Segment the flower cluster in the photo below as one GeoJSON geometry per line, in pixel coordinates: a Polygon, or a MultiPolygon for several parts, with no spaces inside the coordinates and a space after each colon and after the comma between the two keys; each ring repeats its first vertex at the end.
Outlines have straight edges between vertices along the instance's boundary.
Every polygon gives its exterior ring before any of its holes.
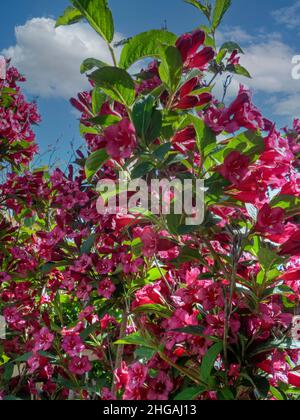
{"type": "MultiPolygon", "coordinates": [[[[68,399],[135,400],[217,400],[294,399],[299,393],[299,345],[291,331],[293,318],[300,301],[300,183],[298,153],[299,122],[295,121],[293,129],[280,131],[254,106],[250,92],[242,86],[235,100],[230,104],[221,103],[214,98],[210,78],[212,72],[216,78],[226,68],[241,70],[236,44],[217,49],[214,39],[215,28],[206,32],[200,30],[178,37],[166,31],[152,31],[137,38],[140,46],[137,53],[135,38],[125,44],[119,68],[104,66],[96,60],[91,63],[98,69],[89,75],[92,91],[81,93],[70,101],[81,114],[81,128],[88,150],[87,158],[79,150],[75,165],[64,172],[60,169],[21,172],[17,165],[0,186],[0,313],[6,323],[6,336],[0,339],[0,399],[64,400],[68,399]],[[104,179],[115,180],[121,168],[129,179],[141,177],[150,184],[152,179],[205,179],[205,220],[201,226],[185,226],[185,215],[136,212],[99,215],[97,211],[97,183],[104,179]],[[126,70],[136,54],[154,56],[157,60],[133,78],[126,70]],[[153,42],[153,34],[165,42],[153,42]]],[[[15,83],[21,79],[12,67],[1,86],[1,140],[7,146],[6,159],[24,164],[31,159],[35,150],[31,125],[39,121],[35,106],[27,104],[15,83]],[[14,148],[18,142],[30,145],[16,153],[14,148]]]]}
{"type": "Polygon", "coordinates": [[[35,143],[35,135],[31,128],[32,124],[38,124],[40,120],[35,103],[28,103],[20,90],[19,83],[26,81],[14,67],[8,67],[5,79],[0,79],[0,139],[1,161],[8,163],[13,166],[27,166],[37,151],[37,146],[35,143]]]}

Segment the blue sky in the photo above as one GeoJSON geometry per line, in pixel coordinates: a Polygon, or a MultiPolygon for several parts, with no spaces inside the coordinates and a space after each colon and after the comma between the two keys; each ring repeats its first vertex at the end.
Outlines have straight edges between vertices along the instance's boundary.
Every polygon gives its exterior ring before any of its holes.
{"type": "MultiPolygon", "coordinates": [[[[43,121],[41,125],[36,131],[41,152],[44,153],[58,141],[55,159],[66,162],[71,154],[71,142],[76,146],[83,144],[78,132],[78,124],[77,117],[68,102],[68,97],[84,86],[86,81],[79,75],[79,64],[82,59],[91,55],[101,58],[107,58],[105,49],[101,41],[87,26],[82,24],[56,31],[53,27],[54,20],[68,4],[67,0],[16,0],[12,2],[1,2],[0,51],[11,57],[27,78],[26,91],[28,98],[37,98],[43,121]]],[[[293,80],[291,76],[291,60],[293,55],[300,54],[299,40],[300,34],[300,0],[254,0],[250,2],[243,0],[233,0],[233,5],[221,28],[220,41],[225,40],[238,41],[245,48],[246,54],[243,62],[250,70],[254,77],[253,81],[243,80],[255,93],[255,101],[263,110],[266,116],[273,118],[281,126],[290,123],[292,117],[300,115],[300,81],[293,80]]],[[[178,33],[188,31],[204,22],[194,9],[180,0],[109,0],[119,37],[127,37],[148,29],[159,28],[166,19],[169,30],[178,33]]],[[[231,95],[235,94],[239,80],[233,84],[231,95]]]]}

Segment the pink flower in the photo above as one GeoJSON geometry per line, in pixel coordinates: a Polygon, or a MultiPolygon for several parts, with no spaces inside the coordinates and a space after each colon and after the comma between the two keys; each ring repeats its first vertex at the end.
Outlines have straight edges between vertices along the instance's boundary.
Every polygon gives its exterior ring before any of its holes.
{"type": "Polygon", "coordinates": [[[115,286],[110,279],[106,279],[102,281],[101,281],[98,287],[98,295],[103,297],[107,299],[110,299],[113,294],[116,290],[116,288],[115,286]]]}
{"type": "Polygon", "coordinates": [[[62,345],[63,350],[69,355],[69,356],[74,357],[81,353],[85,350],[85,346],[82,341],[79,335],[75,334],[71,334],[73,335],[68,335],[64,337],[62,345]]]}
{"type": "Polygon", "coordinates": [[[43,369],[48,363],[48,359],[42,356],[35,354],[30,358],[29,358],[27,362],[29,369],[29,373],[33,374],[35,372],[40,369],[43,369]]]}
{"type": "Polygon", "coordinates": [[[71,268],[74,272],[75,271],[79,273],[83,273],[84,274],[89,269],[92,264],[92,260],[91,259],[88,255],[85,254],[80,257],[71,268]]]}
{"type": "Polygon", "coordinates": [[[221,109],[214,107],[210,107],[208,111],[205,114],[205,122],[216,134],[220,134],[223,131],[230,133],[236,132],[243,127],[253,131],[264,128],[264,121],[261,114],[253,104],[251,95],[249,91],[245,89],[241,84],[238,96],[228,108],[221,109]]]}
{"type": "Polygon", "coordinates": [[[76,375],[83,375],[86,373],[87,373],[92,370],[92,366],[87,356],[80,356],[82,357],[77,356],[73,358],[69,364],[69,368],[70,372],[76,375]]]}
{"type": "Polygon", "coordinates": [[[136,136],[135,129],[131,122],[127,119],[124,119],[119,123],[111,126],[105,130],[104,134],[107,144],[106,148],[107,152],[113,159],[128,158],[131,156],[137,145],[137,141],[136,136]]]}
{"type": "Polygon", "coordinates": [[[156,232],[150,227],[145,227],[142,232],[140,236],[143,244],[143,254],[147,257],[151,257],[155,255],[157,251],[158,243],[158,236],[156,232]]]}
{"type": "Polygon", "coordinates": [[[50,333],[50,332],[47,327],[40,329],[39,333],[35,334],[34,337],[35,342],[34,346],[34,350],[35,352],[40,351],[46,351],[50,349],[54,340],[54,335],[50,333]]]}

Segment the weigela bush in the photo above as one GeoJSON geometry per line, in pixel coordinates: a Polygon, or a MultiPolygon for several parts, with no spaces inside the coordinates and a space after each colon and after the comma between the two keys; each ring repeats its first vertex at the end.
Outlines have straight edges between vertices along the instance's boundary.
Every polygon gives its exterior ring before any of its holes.
{"type": "MultiPolygon", "coordinates": [[[[224,84],[224,98],[217,100],[212,93],[217,76],[230,73],[249,77],[249,72],[238,63],[242,49],[233,41],[217,47],[215,33],[230,4],[224,0],[217,0],[214,6],[194,0],[187,1],[208,18],[208,25],[179,37],[165,30],[148,31],[125,41],[119,61],[115,55],[113,46],[114,30],[113,19],[106,0],[72,0],[72,4],[57,21],[60,26],[86,19],[107,44],[112,56],[113,66],[91,58],[82,63],[81,73],[88,73],[92,91],[81,93],[70,101],[81,114],[81,130],[89,150],[88,158],[78,151],[76,164],[65,173],[58,169],[51,173],[44,169],[26,170],[23,166],[28,164],[36,150],[31,125],[39,121],[35,105],[26,102],[17,85],[22,79],[12,67],[1,84],[0,129],[1,161],[9,163],[14,170],[1,185],[0,252],[0,306],[7,333],[0,339],[0,394],[2,399],[196,400],[218,400],[297,399],[300,391],[299,362],[299,343],[292,331],[292,321],[299,305],[300,289],[300,229],[299,122],[281,132],[253,104],[251,93],[242,85],[233,103],[224,105],[228,83],[224,84]],[[117,180],[120,171],[130,179],[143,178],[149,185],[153,179],[205,179],[205,219],[201,226],[187,226],[183,215],[136,211],[99,215],[97,183],[103,179],[117,180]],[[132,76],[131,66],[143,59],[143,70],[132,76]]],[[[170,194],[163,200],[173,202],[170,194]]]]}
{"type": "Polygon", "coordinates": [[[32,124],[38,124],[40,120],[35,103],[28,103],[20,90],[19,83],[26,81],[14,67],[10,67],[7,61],[7,69],[5,79],[0,78],[0,162],[3,169],[11,165],[15,168],[27,167],[37,151],[37,147],[35,143],[35,135],[31,128],[32,124]]]}

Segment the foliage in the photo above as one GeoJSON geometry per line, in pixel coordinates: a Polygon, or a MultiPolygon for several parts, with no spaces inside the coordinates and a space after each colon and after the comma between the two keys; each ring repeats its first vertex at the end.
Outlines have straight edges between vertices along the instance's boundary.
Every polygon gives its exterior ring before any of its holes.
{"type": "Polygon", "coordinates": [[[12,168],[0,188],[0,309],[7,326],[6,337],[0,340],[0,395],[2,399],[60,400],[64,399],[185,400],[297,399],[300,392],[299,365],[299,343],[292,340],[291,323],[300,298],[299,159],[300,122],[295,120],[293,129],[280,132],[253,104],[250,92],[242,86],[235,100],[228,106],[213,97],[213,81],[226,72],[250,76],[239,63],[240,46],[231,41],[217,49],[214,35],[231,3],[227,0],[217,0],[214,5],[196,0],[186,0],[208,19],[208,25],[178,38],[169,32],[149,31],[131,39],[124,45],[119,64],[113,50],[114,23],[107,1],[91,0],[73,0],[57,24],[71,24],[84,18],[106,42],[112,56],[113,67],[96,59],[87,59],[80,70],[88,73],[92,88],[70,101],[81,113],[81,131],[88,146],[89,157],[78,151],[77,168],[70,166],[67,174],[58,169],[50,173],[46,168],[29,171],[27,167],[36,149],[30,125],[40,121],[34,105],[26,102],[17,85],[22,79],[14,68],[9,68],[6,81],[0,81],[0,162],[12,168]],[[204,179],[206,188],[205,219],[203,225],[186,228],[180,216],[137,212],[100,215],[96,209],[98,180],[117,178],[120,170],[129,178],[142,177],[149,183],[156,178],[204,179]],[[155,60],[135,76],[129,71],[131,65],[148,57],[155,60]]]}

